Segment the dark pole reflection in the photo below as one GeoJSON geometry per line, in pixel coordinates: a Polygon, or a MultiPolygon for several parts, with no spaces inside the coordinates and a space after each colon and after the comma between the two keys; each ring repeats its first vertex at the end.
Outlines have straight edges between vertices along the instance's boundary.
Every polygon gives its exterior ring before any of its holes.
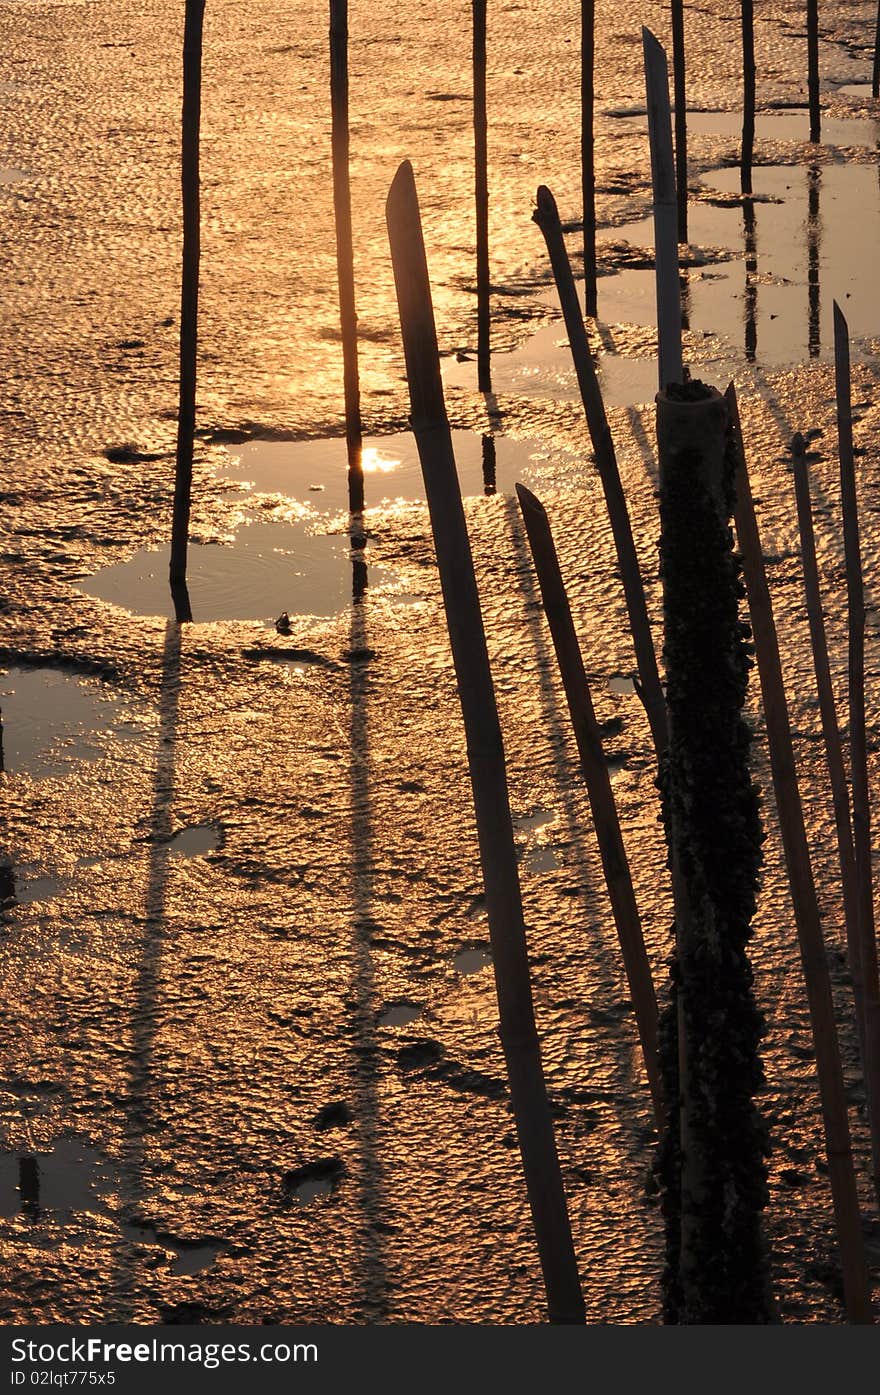
{"type": "Polygon", "coordinates": [[[484,494],[489,497],[497,493],[496,471],[496,453],[494,436],[485,433],[482,437],[482,470],[484,494]]]}
{"type": "Polygon", "coordinates": [[[756,358],[757,340],[757,298],[758,294],[757,277],[757,247],[755,206],[753,198],[744,198],[742,203],[743,213],[745,258],[745,285],[744,298],[745,320],[745,355],[748,362],[754,362],[756,358]]]}
{"type": "Polygon", "coordinates": [[[691,300],[691,288],[689,270],[688,265],[681,265],[680,273],[681,328],[684,333],[690,331],[692,309],[691,300]]]}
{"type": "Polygon", "coordinates": [[[359,1289],[355,1320],[380,1321],[388,1311],[388,1286],[382,1232],[385,1213],[380,1121],[379,1052],[376,1037],[376,990],[371,941],[374,925],[374,849],[370,781],[370,757],[368,712],[370,681],[367,642],[367,563],[363,553],[366,537],[361,516],[355,540],[354,518],[351,533],[353,578],[350,636],[350,768],[351,814],[353,1017],[351,1037],[353,1089],[358,1146],[357,1180],[362,1224],[358,1241],[359,1289]]]}
{"type": "Polygon", "coordinates": [[[30,1155],[19,1158],[19,1190],[22,1212],[31,1219],[38,1219],[41,1213],[40,1200],[40,1177],[38,1160],[35,1156],[30,1155]]]}
{"type": "Polygon", "coordinates": [[[363,514],[356,513],[351,515],[349,534],[352,568],[352,597],[355,602],[361,599],[367,590],[368,580],[367,565],[364,553],[367,543],[366,527],[363,514]]]}
{"type": "Polygon", "coordinates": [[[808,171],[808,194],[807,245],[808,261],[808,351],[810,359],[818,357],[820,352],[820,197],[821,167],[813,164],[808,171]]]}

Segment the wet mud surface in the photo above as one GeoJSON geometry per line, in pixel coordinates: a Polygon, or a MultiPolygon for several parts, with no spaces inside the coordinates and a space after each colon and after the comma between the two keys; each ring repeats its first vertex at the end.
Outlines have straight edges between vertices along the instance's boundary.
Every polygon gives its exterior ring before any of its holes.
{"type": "MultiPolygon", "coordinates": [[[[419,180],[447,384],[508,760],[538,1021],[590,1322],[658,1322],[661,1220],[646,1180],[653,1145],[650,1105],[576,753],[511,485],[524,477],[551,513],[606,747],[656,980],[664,984],[672,921],[647,724],[632,686],[633,660],[612,543],[530,205],[539,181],[552,185],[565,220],[577,216],[577,37],[562,6],[505,6],[495,19],[490,100],[492,248],[498,351],[495,401],[485,403],[468,380],[475,338],[470,219],[469,5],[444,9],[442,51],[418,13],[352,9],[353,165],[364,409],[372,450],[365,549],[349,547],[331,211],[324,9],[308,2],[293,19],[262,0],[212,5],[206,29],[203,324],[193,558],[194,626],[176,627],[163,590],[173,466],[177,292],[177,6],[0,3],[0,165],[26,177],[0,180],[3,345],[2,570],[3,833],[0,848],[0,943],[5,1009],[0,1026],[0,1311],[6,1321],[539,1322],[544,1310],[508,1099],[459,710],[430,532],[413,455],[382,205],[399,158],[411,157],[419,180]],[[496,491],[487,493],[485,436],[496,437],[496,491]]],[[[872,1264],[880,1269],[845,969],[831,817],[803,605],[788,439],[809,430],[816,527],[838,701],[845,691],[845,602],[828,326],[833,295],[851,316],[867,600],[871,778],[878,778],[878,581],[876,286],[850,239],[877,235],[878,175],[866,78],[874,12],[853,7],[821,50],[831,141],[817,152],[803,145],[803,112],[777,118],[772,103],[804,101],[801,9],[781,3],[761,23],[754,251],[736,199],[737,28],[716,4],[693,13],[693,224],[687,357],[710,382],[736,377],[773,591],[840,1022],[872,1264]]],[[[839,1285],[809,1026],[755,692],[756,759],[769,835],[754,949],[757,995],[767,1018],[765,1108],[773,1145],[767,1227],[781,1316],[789,1322],[840,1321],[839,1285]]],[[[594,344],[606,361],[610,416],[659,645],[651,239],[638,32],[617,6],[604,18],[598,156],[603,275],[594,344]]],[[[650,4],[641,17],[666,38],[666,12],[650,4]]]]}

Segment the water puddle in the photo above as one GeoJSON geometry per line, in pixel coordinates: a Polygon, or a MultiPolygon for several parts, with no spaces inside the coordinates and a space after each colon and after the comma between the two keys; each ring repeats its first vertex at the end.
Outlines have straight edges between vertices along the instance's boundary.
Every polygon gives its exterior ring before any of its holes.
{"type": "Polygon", "coordinates": [[[388,1005],[383,1011],[379,1018],[378,1025],[382,1027],[397,1027],[404,1026],[419,1019],[423,1012],[423,1007],[406,1000],[399,1000],[388,1005]]]}
{"type": "Polygon", "coordinates": [[[522,866],[525,871],[531,874],[538,874],[557,870],[561,865],[560,858],[553,848],[548,846],[540,846],[529,849],[522,858],[522,866]]]}
{"type": "MultiPolygon", "coordinates": [[[[347,536],[314,535],[298,524],[262,522],[241,527],[232,544],[194,544],[189,547],[188,590],[195,622],[232,620],[257,621],[272,625],[281,614],[329,617],[345,609],[352,600],[353,564],[347,536]]],[[[168,580],[168,551],[142,549],[126,562],[115,564],[78,583],[83,592],[136,615],[175,618],[168,580]]],[[[367,564],[369,585],[390,580],[391,572],[368,562],[367,552],[356,554],[361,566],[367,564]]]]}
{"type": "Polygon", "coordinates": [[[547,827],[556,821],[556,815],[545,811],[538,810],[531,814],[513,817],[513,825],[516,830],[532,833],[547,827]]]}
{"type": "Polygon", "coordinates": [[[131,740],[143,735],[138,729],[122,719],[120,702],[95,679],[87,679],[49,668],[20,668],[13,666],[0,680],[0,701],[4,763],[6,771],[13,774],[26,773],[36,779],[67,774],[74,763],[81,760],[93,761],[103,757],[107,732],[122,740],[131,740]]]}
{"type": "Polygon", "coordinates": [[[478,948],[468,948],[460,951],[454,956],[453,964],[458,973],[467,976],[478,973],[492,964],[492,958],[488,949],[478,948]]]}
{"type": "Polygon", "coordinates": [[[31,878],[26,878],[19,872],[14,875],[14,901],[21,905],[47,901],[55,898],[63,892],[65,884],[61,880],[48,876],[39,876],[31,878]]]}
{"type": "MultiPolygon", "coordinates": [[[[556,321],[543,327],[512,352],[496,355],[492,364],[493,390],[497,393],[541,400],[580,400],[580,393],[574,373],[568,342],[562,322],[556,321]]],[[[657,361],[652,357],[625,357],[610,353],[598,352],[594,363],[606,406],[623,406],[652,401],[658,389],[657,361]]],[[[463,362],[446,361],[443,372],[446,385],[464,388],[474,392],[478,389],[476,361],[469,359],[463,362]]],[[[654,296],[654,275],[651,271],[650,295],[654,296]]],[[[625,323],[626,316],[616,314],[615,318],[625,323]]],[[[610,284],[610,278],[604,278],[600,286],[610,284]]]]}
{"type": "MultiPolygon", "coordinates": [[[[880,141],[880,120],[869,118],[834,118],[823,115],[821,122],[821,146],[841,148],[862,148],[875,149],[880,141]]],[[[755,135],[757,141],[773,141],[803,144],[809,144],[809,113],[807,107],[770,112],[757,112],[755,119],[755,135]]],[[[742,131],[742,111],[687,111],[688,133],[740,140],[742,131]]],[[[624,116],[621,123],[647,131],[647,119],[644,114],[624,116]]],[[[866,88],[870,95],[870,83],[866,88]]]]}
{"type": "Polygon", "coordinates": [[[282,1189],[287,1199],[305,1204],[319,1196],[332,1194],[345,1175],[345,1166],[338,1157],[334,1157],[315,1161],[287,1173],[282,1180],[282,1189]]]}
{"type": "Polygon", "coordinates": [[[608,689],[613,693],[617,695],[627,696],[635,694],[636,690],[634,679],[630,676],[620,675],[612,675],[607,682],[608,689]]]}
{"type": "Polygon", "coordinates": [[[203,857],[217,850],[221,843],[221,831],[212,824],[203,824],[182,829],[173,836],[168,844],[168,851],[170,856],[189,858],[203,857]]]}
{"type": "MultiPolygon", "coordinates": [[[[255,441],[229,448],[231,462],[220,469],[221,478],[239,482],[256,493],[281,494],[306,505],[312,513],[337,514],[348,510],[347,461],[344,440],[326,438],[307,441],[255,441]]],[[[516,481],[535,479],[547,468],[547,448],[536,442],[459,430],[452,433],[457,469],[463,496],[473,497],[488,493],[511,494],[516,481]]],[[[423,478],[414,435],[405,432],[365,439],[363,457],[367,509],[402,502],[425,502],[423,478]]]]}
{"type": "Polygon", "coordinates": [[[170,1273],[177,1276],[192,1276],[212,1266],[216,1260],[229,1247],[225,1241],[210,1239],[189,1240],[167,1233],[146,1222],[122,1223],[120,1228],[124,1237],[132,1244],[158,1246],[174,1255],[169,1264],[170,1273]]]}
{"type": "Polygon", "coordinates": [[[12,186],[27,180],[31,177],[28,172],[14,167],[0,167],[0,187],[8,186],[12,186]]]}
{"type": "Polygon", "coordinates": [[[119,1177],[112,1165],[95,1149],[78,1139],[57,1139],[50,1154],[0,1154],[0,1215],[9,1218],[22,1213],[35,1220],[47,1212],[66,1222],[76,1213],[106,1213],[104,1194],[119,1190],[119,1177]]]}

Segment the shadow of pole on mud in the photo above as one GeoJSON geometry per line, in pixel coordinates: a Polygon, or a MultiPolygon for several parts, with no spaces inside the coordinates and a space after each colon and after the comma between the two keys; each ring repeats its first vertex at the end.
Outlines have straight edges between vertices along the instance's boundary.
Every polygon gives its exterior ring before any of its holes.
{"type": "Polygon", "coordinates": [[[808,266],[808,351],[810,359],[818,358],[821,350],[820,317],[820,236],[821,232],[820,205],[821,166],[811,165],[808,170],[807,260],[808,266]]]}
{"type": "Polygon", "coordinates": [[[385,1217],[380,1131],[379,1050],[376,1033],[375,973],[372,960],[371,939],[375,926],[373,918],[373,860],[374,844],[370,789],[369,709],[370,683],[367,641],[367,564],[362,551],[366,541],[361,517],[353,518],[350,532],[352,565],[352,598],[350,632],[350,723],[352,970],[351,998],[354,1016],[351,1045],[354,1112],[357,1130],[359,1170],[357,1180],[361,1221],[358,1249],[354,1320],[376,1322],[387,1317],[388,1289],[382,1230],[385,1217]]]}

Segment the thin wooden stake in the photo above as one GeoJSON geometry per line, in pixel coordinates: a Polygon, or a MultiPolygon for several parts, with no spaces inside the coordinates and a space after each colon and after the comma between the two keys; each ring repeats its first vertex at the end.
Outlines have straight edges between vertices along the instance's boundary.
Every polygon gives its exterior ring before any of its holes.
{"type": "Polygon", "coordinates": [[[865,1022],[858,919],[858,902],[849,797],[842,745],[832,684],[820,590],[805,443],[798,433],[792,441],[793,468],[803,567],[805,595],[824,742],[832,796],[841,879],[848,958],[863,1065],[865,1061],[865,1022]]]}
{"type": "Polygon", "coordinates": [[[655,37],[647,28],[642,28],[654,207],[656,290],[657,299],[659,387],[661,391],[671,383],[679,383],[683,380],[681,305],[679,270],[676,182],[673,154],[667,59],[665,52],[655,37]]]}
{"type": "Polygon", "coordinates": [[[880,990],[873,894],[873,875],[865,704],[865,611],[853,445],[848,324],[836,301],[833,306],[837,416],[848,612],[850,750],[852,781],[853,837],[858,914],[860,969],[864,994],[865,1026],[865,1076],[875,1189],[880,1203],[880,990]]]}
{"type": "Polygon", "coordinates": [[[330,33],[331,138],[338,289],[343,358],[343,372],[349,496],[349,505],[351,513],[361,513],[364,508],[364,482],[362,462],[362,428],[360,402],[350,171],[348,44],[348,0],[330,0],[330,33]]]}
{"type": "Polygon", "coordinates": [[[585,314],[590,317],[597,316],[597,270],[596,225],[594,122],[595,84],[595,0],[581,0],[581,153],[583,220],[583,244],[585,291],[585,314]]]}
{"type": "Polygon", "coordinates": [[[685,245],[688,241],[688,177],[687,144],[686,79],[686,68],[683,0],[671,0],[671,15],[673,50],[673,75],[675,115],[675,142],[678,242],[685,245]]]}
{"type": "Polygon", "coordinates": [[[488,161],[487,150],[488,132],[487,109],[487,0],[472,0],[473,26],[473,114],[475,153],[476,261],[477,274],[478,364],[478,389],[482,392],[491,392],[490,330],[491,326],[488,202],[488,161]]]}
{"type": "Polygon", "coordinates": [[[817,143],[821,138],[820,89],[819,66],[818,0],[807,0],[808,89],[810,132],[810,142],[817,143]]]}
{"type": "Polygon", "coordinates": [[[169,577],[178,620],[191,620],[185,588],[191,500],[196,399],[200,249],[200,172],[199,168],[202,48],[205,0],[186,0],[184,27],[181,174],[183,229],[180,335],[179,399],[175,481],[169,577]]]}
{"type": "Polygon", "coordinates": [[[735,521],[744,574],[763,701],[774,791],[793,904],[810,1014],[821,1103],[830,1183],[835,1213],[847,1316],[850,1323],[869,1324],[873,1321],[843,1076],[824,941],[803,817],[777,635],[745,457],[734,384],[729,385],[726,396],[731,417],[733,446],[737,454],[735,521]]]}
{"type": "Polygon", "coordinates": [[[743,118],[741,156],[741,189],[744,194],[752,194],[752,172],[755,132],[756,77],[754,31],[754,0],[741,0],[742,53],[743,67],[743,118]]]}
{"type": "Polygon", "coordinates": [[[585,1314],[535,1022],[520,888],[509,804],[504,753],[477,587],[443,394],[437,339],[417,194],[411,165],[406,161],[399,167],[388,196],[386,212],[412,408],[411,422],[422,467],[465,728],[499,1008],[500,1034],[508,1069],[512,1104],[552,1323],[584,1323],[585,1314]]]}
{"type": "Polygon", "coordinates": [[[872,78],[872,95],[875,99],[880,97],[880,2],[878,2],[878,6],[875,31],[875,39],[872,78]]]}
{"type": "Polygon", "coordinates": [[[571,611],[547,514],[539,499],[521,484],[515,485],[564,688],[589,799],[606,885],[617,931],[658,1128],[662,1129],[665,1115],[659,1067],[656,996],[608,769],[571,611]]]}
{"type": "Polygon", "coordinates": [[[603,488],[623,583],[640,680],[640,694],[648,719],[659,763],[668,743],[666,708],[659,676],[642,581],[627,506],[620,479],[613,441],[591,355],[555,200],[549,189],[542,185],[538,188],[533,216],[545,239],[563,314],[573,361],[594,451],[596,465],[603,488]]]}

